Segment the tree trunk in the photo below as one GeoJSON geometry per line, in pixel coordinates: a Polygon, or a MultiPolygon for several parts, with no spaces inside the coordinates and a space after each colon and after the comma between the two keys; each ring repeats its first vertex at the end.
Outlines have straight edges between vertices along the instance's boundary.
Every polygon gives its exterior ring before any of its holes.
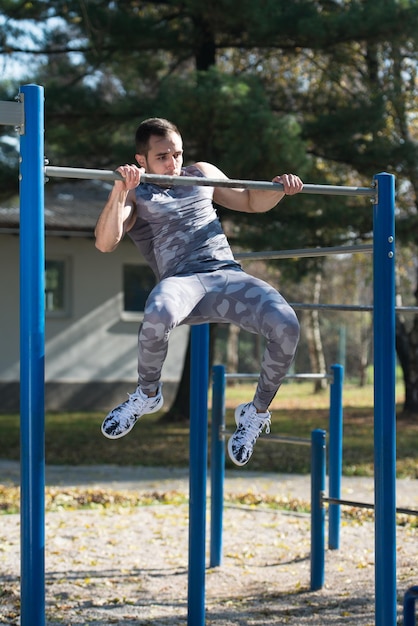
{"type": "Polygon", "coordinates": [[[197,71],[207,71],[208,69],[216,64],[216,45],[214,35],[210,26],[207,21],[200,16],[194,16],[193,21],[196,32],[195,61],[197,71]]]}
{"type": "Polygon", "coordinates": [[[190,333],[181,377],[173,404],[167,412],[162,415],[161,420],[163,422],[177,422],[188,421],[190,416],[190,394],[191,350],[191,333],[190,333]]]}
{"type": "MultiPolygon", "coordinates": [[[[180,422],[189,421],[190,417],[190,387],[191,365],[191,334],[190,332],[188,341],[182,373],[175,398],[169,410],[161,416],[161,422],[180,422]]],[[[209,324],[209,373],[208,386],[211,379],[211,371],[213,363],[214,347],[217,324],[209,324]]]]}
{"type": "Polygon", "coordinates": [[[359,386],[364,387],[367,382],[367,368],[369,364],[370,345],[371,341],[372,334],[372,330],[369,324],[368,324],[361,327],[361,343],[360,347],[359,368],[359,386]]]}
{"type": "MultiPolygon", "coordinates": [[[[191,357],[191,334],[190,334],[181,378],[178,387],[175,399],[169,411],[163,415],[162,421],[167,422],[176,422],[185,421],[190,419],[190,389],[191,357]]],[[[198,34],[195,56],[196,69],[199,71],[206,71],[212,66],[216,64],[216,47],[213,34],[207,23],[199,17],[195,17],[193,21],[198,34]]],[[[213,362],[213,350],[216,331],[215,325],[210,325],[210,369],[213,362]]]]}
{"type": "MultiPolygon", "coordinates": [[[[405,396],[403,408],[403,412],[405,413],[418,415],[418,315],[413,315],[412,325],[409,332],[403,319],[399,316],[396,317],[396,347],[398,359],[402,369],[405,391],[405,396]]],[[[415,292],[415,306],[418,306],[418,289],[415,292]]]]}
{"type": "Polygon", "coordinates": [[[411,413],[418,414],[418,318],[415,314],[411,330],[408,333],[404,320],[399,316],[396,317],[396,347],[398,359],[402,369],[405,388],[405,397],[403,409],[404,413],[411,413]]]}
{"type": "MultiPolygon", "coordinates": [[[[231,373],[238,373],[239,367],[239,341],[240,327],[230,324],[228,329],[227,346],[227,371],[231,373]]],[[[230,379],[227,382],[228,386],[236,385],[236,381],[230,379]]]]}
{"type": "MultiPolygon", "coordinates": [[[[309,312],[306,330],[308,349],[312,372],[317,373],[326,373],[326,366],[321,337],[319,319],[319,310],[313,310],[309,312]]],[[[317,305],[319,303],[320,297],[322,278],[321,272],[317,272],[315,279],[313,299],[313,303],[317,305]]],[[[326,379],[317,379],[314,384],[314,392],[317,393],[326,388],[326,379]]]]}
{"type": "MultiPolygon", "coordinates": [[[[403,410],[406,413],[418,414],[418,316],[414,315],[411,327],[409,331],[402,315],[396,314],[396,349],[398,360],[402,369],[405,391],[405,396],[403,410]]],[[[414,293],[416,305],[418,304],[418,286],[414,293]]],[[[401,306],[401,301],[398,295],[396,304],[401,306]]]]}
{"type": "MultiPolygon", "coordinates": [[[[408,333],[407,327],[403,319],[397,315],[396,322],[396,346],[398,358],[402,369],[405,386],[404,412],[418,414],[418,316],[414,315],[411,328],[408,333]]],[[[393,62],[393,83],[395,91],[393,101],[397,115],[400,133],[404,145],[414,147],[406,152],[406,158],[404,174],[409,180],[416,196],[418,188],[418,165],[416,157],[416,141],[411,135],[408,120],[408,114],[403,96],[404,92],[404,79],[402,59],[402,54],[395,44],[392,49],[393,62]]],[[[416,306],[418,303],[418,280],[417,287],[414,294],[416,306]]]]}

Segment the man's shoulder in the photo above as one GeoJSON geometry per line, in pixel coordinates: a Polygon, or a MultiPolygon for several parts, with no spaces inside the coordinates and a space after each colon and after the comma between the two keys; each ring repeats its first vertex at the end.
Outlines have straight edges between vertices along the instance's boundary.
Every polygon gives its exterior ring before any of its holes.
{"type": "Polygon", "coordinates": [[[202,175],[208,178],[219,179],[226,179],[227,177],[218,167],[208,162],[198,161],[200,162],[194,163],[194,167],[201,172],[202,175]]]}
{"type": "Polygon", "coordinates": [[[182,168],[182,171],[183,175],[190,176],[204,176],[206,175],[204,171],[201,166],[202,166],[202,162],[198,162],[198,163],[191,164],[186,166],[182,168]]]}

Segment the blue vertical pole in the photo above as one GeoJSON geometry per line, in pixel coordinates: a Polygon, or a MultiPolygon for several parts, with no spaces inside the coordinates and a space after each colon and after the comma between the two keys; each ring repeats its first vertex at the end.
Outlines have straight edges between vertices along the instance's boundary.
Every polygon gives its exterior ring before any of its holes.
{"type": "Polygon", "coordinates": [[[311,437],[311,572],[310,589],[314,591],[322,588],[324,583],[325,561],[325,510],[322,500],[322,495],[325,491],[326,467],[326,432],[320,429],[312,430],[311,437]]]}
{"type": "Polygon", "coordinates": [[[21,463],[21,626],[43,626],[45,622],[45,507],[44,400],[44,338],[45,334],[44,307],[44,273],[45,269],[44,250],[44,94],[42,86],[26,85],[20,88],[20,96],[23,101],[25,114],[24,129],[20,142],[20,362],[20,417],[21,463]]]}
{"type": "Polygon", "coordinates": [[[395,183],[394,176],[386,173],[380,173],[374,177],[378,187],[378,201],[374,208],[374,243],[373,260],[374,282],[374,447],[375,503],[375,538],[376,622],[377,626],[394,626],[396,622],[396,473],[396,449],[395,346],[395,183]]]}
{"type": "Polygon", "coordinates": [[[225,444],[221,434],[225,424],[225,367],[222,365],[213,366],[212,403],[211,444],[211,453],[210,457],[211,461],[211,502],[210,567],[216,567],[221,565],[222,561],[222,541],[223,519],[224,482],[225,472],[225,444]]]}
{"type": "Polygon", "coordinates": [[[209,324],[191,327],[191,373],[190,406],[190,446],[189,513],[189,561],[188,584],[188,626],[204,626],[205,620],[205,563],[206,507],[207,465],[208,423],[207,411],[208,401],[209,361],[209,324]]]}
{"type": "MultiPolygon", "coordinates": [[[[341,365],[336,364],[330,367],[333,373],[333,380],[330,386],[330,410],[329,433],[329,498],[341,499],[342,454],[343,428],[343,403],[342,399],[344,370],[341,365]]],[[[340,530],[341,508],[340,504],[334,504],[330,503],[328,515],[329,521],[329,530],[328,545],[329,549],[339,549],[340,543],[340,530]]]]}
{"type": "Polygon", "coordinates": [[[418,598],[418,585],[410,588],[406,591],[404,595],[403,614],[403,626],[416,626],[415,607],[415,603],[418,598]]]}

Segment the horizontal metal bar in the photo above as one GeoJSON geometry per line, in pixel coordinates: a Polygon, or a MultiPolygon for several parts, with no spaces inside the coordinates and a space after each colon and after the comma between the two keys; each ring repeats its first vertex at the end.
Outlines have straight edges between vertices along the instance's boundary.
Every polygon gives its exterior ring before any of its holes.
{"type": "Polygon", "coordinates": [[[107,181],[111,182],[117,180],[123,180],[123,177],[117,172],[110,170],[63,167],[46,165],[45,168],[45,175],[48,177],[69,178],[76,179],[99,180],[107,181]]]}
{"type": "Polygon", "coordinates": [[[418,510],[409,509],[407,508],[397,507],[396,509],[396,513],[401,514],[409,515],[414,516],[418,516],[418,510]]]}
{"type": "Polygon", "coordinates": [[[23,103],[19,102],[0,101],[0,125],[5,125],[18,126],[23,125],[24,121],[24,108],[23,103]]]}
{"type": "MultiPolygon", "coordinates": [[[[156,184],[181,185],[191,185],[236,188],[267,190],[283,190],[283,184],[264,181],[245,180],[229,179],[215,179],[196,177],[163,176],[159,176],[152,174],[146,174],[141,177],[143,181],[156,184]]],[[[300,193],[313,194],[338,195],[346,195],[375,196],[377,192],[375,188],[354,187],[304,184],[304,186],[300,193]]]]}
{"type": "Polygon", "coordinates": [[[323,379],[333,379],[333,376],[329,374],[323,373],[302,373],[298,374],[290,374],[285,376],[285,379],[295,380],[302,379],[312,380],[323,379]]]}
{"type": "MultiPolygon", "coordinates": [[[[371,503],[366,503],[347,500],[340,499],[331,497],[322,496],[321,500],[326,503],[337,504],[344,506],[350,506],[356,508],[363,508],[373,510],[375,509],[375,505],[371,503]]],[[[396,507],[396,513],[400,514],[404,514],[414,516],[418,516],[418,510],[408,509],[409,508],[396,507]]]]}
{"type": "Polygon", "coordinates": [[[324,304],[294,303],[289,303],[292,308],[299,310],[320,310],[343,311],[359,311],[366,312],[373,311],[373,305],[351,305],[329,304],[324,304]]]}
{"type": "MultiPolygon", "coordinates": [[[[285,376],[285,379],[296,379],[332,379],[334,376],[322,373],[301,373],[299,374],[289,374],[285,376]]],[[[225,376],[226,379],[238,379],[236,380],[245,379],[256,379],[259,377],[259,373],[226,373],[225,376]]]]}
{"type": "MultiPolygon", "coordinates": [[[[295,437],[275,435],[270,434],[266,437],[262,436],[257,441],[273,442],[286,443],[296,445],[307,446],[311,446],[311,440],[309,439],[295,437]]],[[[220,439],[224,439],[228,435],[233,435],[233,432],[221,429],[220,432],[220,439]]]]}
{"type": "MultiPolygon", "coordinates": [[[[299,310],[320,310],[343,311],[347,311],[372,312],[374,308],[373,305],[352,305],[330,304],[295,303],[289,303],[292,308],[299,310]]],[[[411,313],[418,313],[418,306],[399,306],[394,308],[396,312],[411,313]]]]}
{"type": "Polygon", "coordinates": [[[364,245],[348,246],[320,247],[314,248],[289,250],[275,251],[250,252],[234,253],[235,258],[238,260],[256,260],[279,259],[293,258],[316,257],[335,255],[361,253],[373,253],[373,244],[362,244],[364,245]]]}
{"type": "Polygon", "coordinates": [[[345,506],[349,506],[358,508],[362,508],[374,510],[375,507],[374,504],[365,503],[340,499],[331,497],[327,497],[323,495],[321,499],[323,503],[337,504],[345,506]]]}
{"type": "MultiPolygon", "coordinates": [[[[178,176],[168,176],[152,174],[141,174],[141,181],[145,183],[159,184],[169,186],[175,185],[190,186],[203,186],[237,188],[268,190],[283,190],[283,184],[264,181],[243,180],[231,179],[216,179],[200,177],[178,176]]],[[[109,170],[104,170],[51,166],[47,165],[45,168],[46,177],[76,178],[83,179],[96,179],[109,181],[120,180],[124,178],[117,172],[109,170]]],[[[376,188],[326,185],[314,185],[306,184],[300,193],[334,195],[357,196],[375,196],[377,192],[376,188]]]]}
{"type": "Polygon", "coordinates": [[[418,312],[418,307],[416,306],[396,306],[395,309],[396,312],[414,312],[414,313],[418,312]]]}

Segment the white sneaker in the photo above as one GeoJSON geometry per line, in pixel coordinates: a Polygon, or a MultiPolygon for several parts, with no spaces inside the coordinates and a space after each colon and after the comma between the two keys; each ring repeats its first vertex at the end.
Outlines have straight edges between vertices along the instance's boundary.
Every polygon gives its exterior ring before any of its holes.
{"type": "Polygon", "coordinates": [[[258,413],[256,408],[252,402],[246,404],[242,404],[235,409],[235,421],[237,425],[237,429],[228,442],[228,452],[231,459],[236,465],[241,466],[245,465],[249,460],[253,452],[253,448],[259,436],[266,426],[266,434],[270,433],[271,416],[270,412],[258,413]]]}
{"type": "Polygon", "coordinates": [[[133,394],[128,394],[128,400],[114,408],[107,416],[104,420],[101,427],[102,434],[109,439],[116,439],[122,437],[130,432],[139,418],[145,414],[150,414],[159,410],[163,404],[163,397],[161,393],[161,385],[155,397],[149,397],[142,392],[138,387],[133,394]]]}

